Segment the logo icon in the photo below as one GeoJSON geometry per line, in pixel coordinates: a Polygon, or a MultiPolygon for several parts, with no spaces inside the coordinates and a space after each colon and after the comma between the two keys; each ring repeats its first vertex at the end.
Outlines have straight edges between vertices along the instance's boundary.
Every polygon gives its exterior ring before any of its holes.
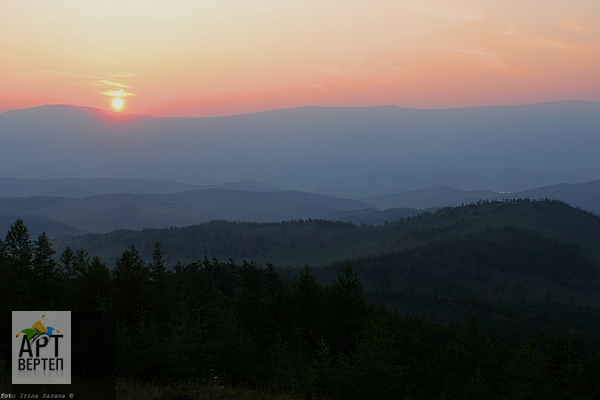
{"type": "MultiPolygon", "coordinates": [[[[40,319],[33,324],[31,328],[24,329],[15,335],[18,338],[22,332],[25,334],[30,344],[36,341],[42,337],[42,335],[51,336],[55,330],[57,333],[61,333],[58,330],[52,327],[45,327],[40,319]]],[[[42,315],[42,319],[46,316],[42,315]]]]}
{"type": "Polygon", "coordinates": [[[12,355],[12,384],[40,384],[45,383],[70,384],[71,378],[71,346],[69,333],[71,326],[71,316],[69,311],[58,311],[45,313],[28,311],[13,311],[13,329],[18,332],[13,336],[12,355]]]}

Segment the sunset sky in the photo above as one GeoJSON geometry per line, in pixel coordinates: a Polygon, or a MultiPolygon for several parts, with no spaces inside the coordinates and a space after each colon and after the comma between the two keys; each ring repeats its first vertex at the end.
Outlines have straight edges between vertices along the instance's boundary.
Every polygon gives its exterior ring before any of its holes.
{"type": "Polygon", "coordinates": [[[0,112],[46,104],[69,104],[111,109],[115,97],[124,101],[124,112],[162,116],[206,116],[235,114],[309,105],[342,106],[396,105],[415,108],[450,108],[485,105],[530,103],[559,100],[600,100],[600,0],[506,0],[502,1],[448,0],[443,1],[415,0],[300,0],[125,0],[0,0],[0,112]]]}

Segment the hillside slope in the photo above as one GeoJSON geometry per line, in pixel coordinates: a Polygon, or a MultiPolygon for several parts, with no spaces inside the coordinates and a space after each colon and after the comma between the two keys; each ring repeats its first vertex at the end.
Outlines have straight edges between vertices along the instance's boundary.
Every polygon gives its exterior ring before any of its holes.
{"type": "MultiPolygon", "coordinates": [[[[308,218],[322,218],[332,213],[343,211],[360,210],[371,206],[357,201],[295,191],[258,192],[218,189],[202,189],[188,192],[147,195],[126,193],[94,196],[81,199],[54,197],[41,197],[0,199],[0,217],[17,219],[44,218],[65,224],[83,232],[106,232],[118,229],[140,229],[153,227],[157,228],[192,225],[213,220],[248,221],[255,222],[276,222],[286,220],[308,218]]],[[[55,237],[54,231],[47,234],[55,237]]]]}
{"type": "Polygon", "coordinates": [[[310,264],[316,266],[322,266],[338,260],[402,251],[446,238],[476,233],[486,229],[503,228],[507,226],[538,233],[562,243],[575,243],[590,257],[600,257],[600,218],[556,201],[522,201],[514,202],[487,202],[459,207],[443,209],[433,214],[429,213],[381,226],[358,226],[346,223],[316,220],[270,223],[252,223],[217,221],[183,228],[147,229],[140,231],[122,230],[101,235],[89,235],[62,239],[58,244],[61,248],[67,245],[77,248],[83,247],[109,261],[114,259],[126,244],[131,243],[140,248],[143,256],[150,261],[154,242],[160,242],[167,258],[171,261],[189,262],[205,257],[232,258],[238,260],[252,260],[286,266],[310,264]]]}
{"type": "Polygon", "coordinates": [[[448,186],[440,185],[417,190],[381,196],[367,198],[362,200],[382,208],[401,207],[410,207],[422,209],[433,207],[455,206],[465,203],[476,202],[480,200],[497,200],[521,198],[526,198],[534,200],[543,199],[559,200],[575,207],[579,207],[595,213],[600,214],[600,180],[574,184],[560,184],[545,186],[533,189],[511,193],[501,193],[490,191],[475,191],[459,190],[448,186]]]}

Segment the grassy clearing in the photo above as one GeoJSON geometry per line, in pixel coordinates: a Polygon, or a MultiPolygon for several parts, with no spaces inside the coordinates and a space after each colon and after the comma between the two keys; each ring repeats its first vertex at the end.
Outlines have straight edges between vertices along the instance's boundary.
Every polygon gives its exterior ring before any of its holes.
{"type": "MultiPolygon", "coordinates": [[[[202,399],[219,400],[296,400],[305,399],[303,395],[285,393],[274,387],[268,387],[260,389],[241,387],[236,388],[222,385],[199,383],[191,380],[185,381],[173,381],[165,383],[137,381],[119,378],[116,382],[116,400],[198,400],[202,399]]],[[[93,382],[87,381],[83,384],[74,383],[74,392],[78,394],[84,393],[86,400],[98,398],[96,394],[100,392],[93,382]]],[[[20,392],[22,388],[12,388],[10,374],[1,374],[0,379],[0,393],[10,394],[20,392]]],[[[27,392],[39,394],[41,399],[41,393],[60,393],[51,385],[28,385],[27,392]]],[[[326,399],[319,397],[313,396],[312,399],[326,399]]]]}
{"type": "MultiPolygon", "coordinates": [[[[120,400],[159,400],[191,400],[202,399],[231,400],[235,399],[244,400],[299,400],[305,398],[301,395],[295,395],[281,392],[276,388],[253,389],[241,387],[236,388],[220,385],[214,385],[197,383],[193,381],[175,381],[163,384],[150,382],[143,382],[121,379],[117,379],[117,399],[120,400]]],[[[312,399],[321,399],[313,396],[312,399]]]]}

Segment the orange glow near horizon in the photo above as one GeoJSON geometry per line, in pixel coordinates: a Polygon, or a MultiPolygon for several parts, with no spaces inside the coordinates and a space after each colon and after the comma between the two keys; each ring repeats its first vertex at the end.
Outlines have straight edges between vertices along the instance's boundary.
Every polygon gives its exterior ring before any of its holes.
{"type": "Polygon", "coordinates": [[[411,0],[407,1],[377,0],[367,3],[334,0],[327,2],[310,0],[300,3],[260,0],[250,3],[210,0],[143,1],[93,0],[87,1],[63,0],[57,3],[10,2],[2,6],[6,16],[0,24],[0,111],[54,103],[114,109],[106,98],[135,99],[127,102],[127,113],[166,116],[202,116],[227,115],[309,105],[334,106],[364,106],[389,104],[417,108],[448,108],[500,104],[517,104],[561,100],[600,100],[600,3],[583,0],[550,4],[541,0],[493,2],[411,0]]]}

